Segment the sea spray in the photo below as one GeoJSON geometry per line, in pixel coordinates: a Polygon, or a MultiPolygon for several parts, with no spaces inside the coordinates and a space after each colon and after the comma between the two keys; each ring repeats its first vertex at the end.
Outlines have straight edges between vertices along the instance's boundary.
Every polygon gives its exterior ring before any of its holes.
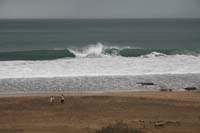
{"type": "Polygon", "coordinates": [[[79,51],[77,49],[77,51],[70,49],[68,50],[75,55],[75,56],[80,58],[89,57],[102,57],[104,55],[105,45],[104,47],[102,43],[98,43],[95,45],[90,45],[86,47],[85,47],[79,51]]]}

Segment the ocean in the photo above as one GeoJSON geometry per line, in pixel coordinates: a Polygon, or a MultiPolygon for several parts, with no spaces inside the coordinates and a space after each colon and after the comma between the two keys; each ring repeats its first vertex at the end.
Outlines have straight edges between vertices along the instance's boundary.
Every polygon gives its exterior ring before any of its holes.
{"type": "Polygon", "coordinates": [[[198,88],[200,87],[200,19],[43,19],[1,19],[0,25],[0,94],[13,93],[11,94],[22,93],[45,92],[59,92],[70,91],[74,92],[87,91],[103,92],[108,91],[156,91],[162,88],[170,88],[182,91],[184,87],[189,87],[194,86],[198,88]],[[145,86],[139,86],[136,82],[153,82],[157,85],[153,87],[145,86]]]}

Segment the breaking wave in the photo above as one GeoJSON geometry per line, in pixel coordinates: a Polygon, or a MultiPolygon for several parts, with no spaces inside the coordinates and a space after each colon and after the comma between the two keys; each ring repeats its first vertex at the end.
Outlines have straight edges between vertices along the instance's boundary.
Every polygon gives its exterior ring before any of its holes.
{"type": "Polygon", "coordinates": [[[200,50],[198,49],[145,49],[141,48],[125,47],[104,46],[103,44],[99,43],[95,44],[97,45],[90,45],[86,47],[80,49],[76,48],[74,49],[70,48],[59,50],[41,50],[23,51],[5,52],[1,52],[0,55],[0,61],[17,60],[50,60],[62,58],[90,58],[101,57],[105,57],[109,56],[110,57],[114,56],[131,57],[153,57],[171,55],[178,55],[176,54],[185,55],[192,55],[196,56],[200,54],[200,50]]]}

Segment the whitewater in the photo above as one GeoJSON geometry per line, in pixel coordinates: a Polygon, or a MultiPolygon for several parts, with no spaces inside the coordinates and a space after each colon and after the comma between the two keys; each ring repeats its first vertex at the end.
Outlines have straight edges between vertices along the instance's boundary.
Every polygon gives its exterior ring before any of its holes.
{"type": "MultiPolygon", "coordinates": [[[[62,58],[54,60],[33,61],[29,60],[29,61],[25,60],[15,61],[0,61],[0,79],[11,78],[27,78],[50,77],[56,77],[89,76],[95,76],[126,75],[145,75],[168,74],[183,74],[200,73],[200,56],[188,55],[183,54],[181,55],[177,54],[173,55],[168,55],[161,53],[155,51],[148,54],[137,57],[125,57],[121,56],[116,53],[112,52],[112,54],[108,54],[104,52],[107,47],[100,43],[95,44],[97,45],[91,45],[81,50],[70,50],[70,52],[74,54],[76,58],[62,58]]],[[[120,49],[115,47],[110,47],[110,49],[120,49]]],[[[124,47],[121,49],[125,49],[124,47]]]]}
{"type": "Polygon", "coordinates": [[[94,91],[98,92],[113,91],[155,91],[161,88],[170,88],[178,90],[183,90],[184,87],[189,87],[191,86],[200,87],[200,56],[188,55],[166,55],[155,51],[149,54],[138,57],[125,57],[113,55],[107,55],[103,54],[103,45],[98,44],[82,51],[70,51],[77,56],[74,58],[63,58],[54,60],[32,61],[23,60],[17,61],[0,61],[0,85],[1,87],[0,94],[25,93],[41,92],[74,91],[82,92],[83,91],[94,91]],[[138,86],[137,82],[152,82],[157,85],[152,87],[138,86]]]}
{"type": "Polygon", "coordinates": [[[36,77],[34,78],[41,77],[57,77],[80,76],[96,76],[119,75],[137,75],[170,74],[183,74],[196,73],[200,73],[200,56],[178,55],[172,55],[174,56],[144,57],[133,57],[129,58],[123,57],[115,57],[93,58],[80,58],[62,59],[46,61],[6,61],[0,62],[0,79],[11,78],[29,78],[36,77]]]}

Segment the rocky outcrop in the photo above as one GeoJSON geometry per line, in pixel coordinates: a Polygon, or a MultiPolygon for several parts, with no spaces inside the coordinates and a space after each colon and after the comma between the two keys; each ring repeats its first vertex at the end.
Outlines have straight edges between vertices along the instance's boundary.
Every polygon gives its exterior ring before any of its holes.
{"type": "Polygon", "coordinates": [[[136,84],[139,84],[143,86],[149,86],[156,85],[154,83],[150,82],[139,82],[136,84]]]}
{"type": "Polygon", "coordinates": [[[198,89],[195,87],[187,87],[185,88],[184,89],[184,90],[189,91],[194,91],[198,89]]]}

